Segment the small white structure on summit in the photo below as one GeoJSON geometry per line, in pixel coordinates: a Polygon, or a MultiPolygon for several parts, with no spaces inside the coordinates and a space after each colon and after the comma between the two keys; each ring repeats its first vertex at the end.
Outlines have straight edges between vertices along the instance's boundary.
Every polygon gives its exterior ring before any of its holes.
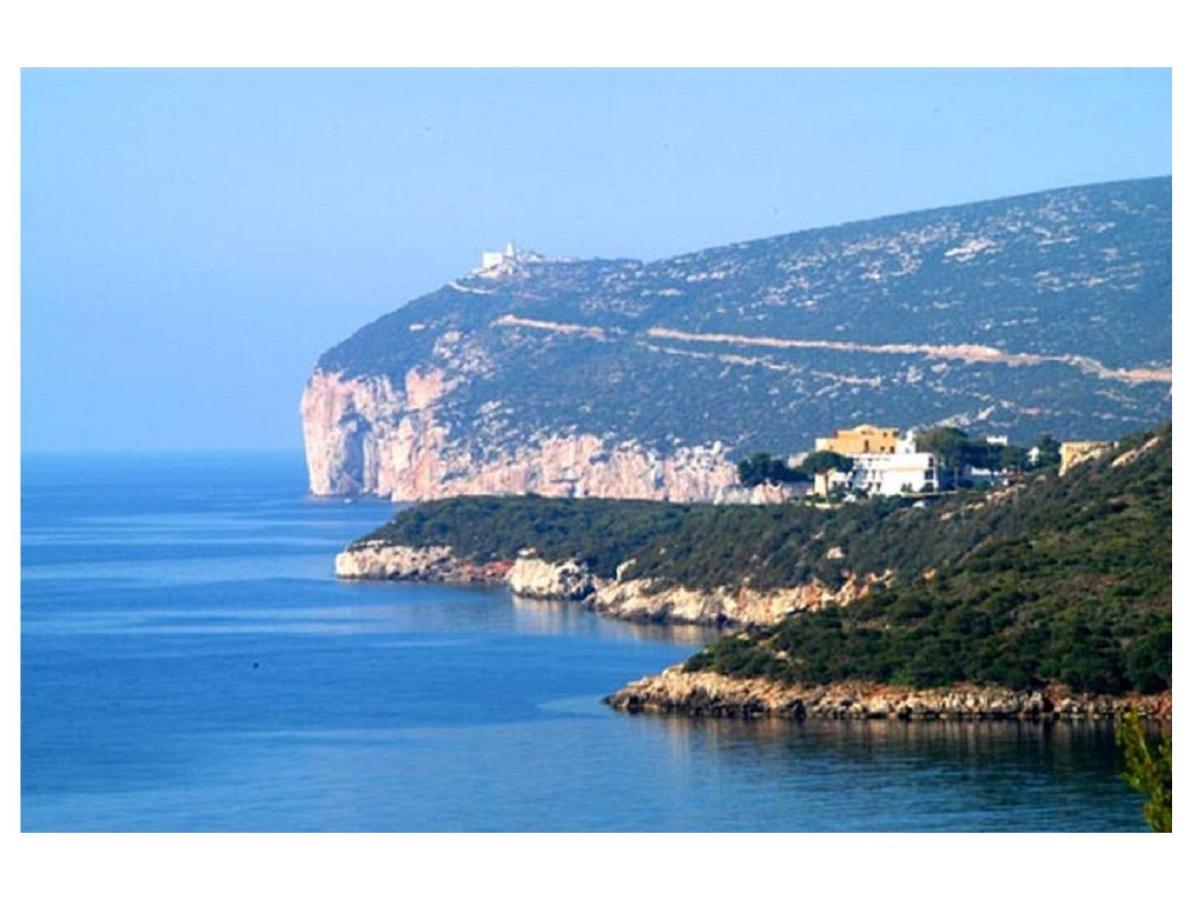
{"type": "Polygon", "coordinates": [[[514,241],[511,240],[507,242],[504,251],[484,251],[482,255],[481,268],[486,270],[500,266],[507,262],[516,261],[517,255],[517,249],[514,241]]]}

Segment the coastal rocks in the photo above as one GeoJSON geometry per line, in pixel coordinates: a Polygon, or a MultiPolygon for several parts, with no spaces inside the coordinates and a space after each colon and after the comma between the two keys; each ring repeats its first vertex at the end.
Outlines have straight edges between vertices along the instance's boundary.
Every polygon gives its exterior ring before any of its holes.
{"type": "Polygon", "coordinates": [[[651,579],[624,579],[633,561],[622,562],[614,579],[600,578],[576,561],[550,563],[527,555],[515,561],[507,576],[509,587],[520,596],[540,599],[578,601],[586,608],[606,616],[625,620],[717,626],[736,625],[771,625],[791,614],[819,609],[831,604],[844,605],[862,597],[879,585],[888,583],[891,574],[849,578],[836,590],[816,580],[800,586],[759,592],[746,586],[739,588],[694,589],[682,586],[664,587],[651,579]]]}
{"type": "Polygon", "coordinates": [[[650,579],[636,579],[603,583],[584,604],[600,613],[622,619],[719,625],[770,625],[791,614],[816,610],[829,605],[844,605],[867,594],[876,586],[888,582],[887,572],[884,576],[870,575],[865,578],[852,577],[836,590],[816,580],[799,586],[762,591],[745,586],[738,588],[695,589],[681,586],[663,588],[650,579]]]}
{"type": "Polygon", "coordinates": [[[442,399],[460,385],[460,379],[435,366],[409,369],[402,388],[385,375],[345,379],[340,373],[314,372],[306,387],[300,404],[311,493],[320,496],[363,493],[389,497],[395,501],[420,501],[454,496],[535,493],[545,496],[631,498],[679,501],[716,501],[725,496],[736,502],[773,502],[765,492],[756,495],[738,487],[736,467],[727,460],[722,444],[678,448],[666,455],[632,441],[615,442],[591,433],[541,436],[515,448],[483,447],[476,452],[453,440],[448,427],[437,416],[442,399]]]}
{"type": "Polygon", "coordinates": [[[584,565],[573,560],[559,563],[550,563],[526,554],[518,558],[507,573],[507,582],[513,593],[525,598],[580,601],[596,591],[596,580],[584,565]]]}
{"type": "Polygon", "coordinates": [[[502,561],[481,564],[459,559],[448,546],[417,547],[389,544],[382,541],[371,541],[357,544],[338,554],[335,560],[335,575],[341,579],[398,580],[455,583],[502,583],[512,563],[502,561]]]}
{"type": "Polygon", "coordinates": [[[721,625],[777,618],[785,614],[792,604],[771,596],[763,597],[759,606],[744,602],[724,591],[704,591],[684,587],[658,588],[650,579],[634,579],[626,582],[617,581],[602,586],[586,605],[598,613],[616,618],[639,621],[674,622],[721,625]]]}
{"type": "Polygon", "coordinates": [[[443,546],[423,547],[419,548],[399,545],[390,545],[380,541],[368,542],[338,554],[335,560],[335,570],[337,577],[347,579],[387,579],[432,580],[452,570],[454,558],[450,547],[443,546]]]}
{"type": "Polygon", "coordinates": [[[907,720],[1064,719],[1106,719],[1133,709],[1146,718],[1171,720],[1171,692],[1120,697],[1072,692],[1060,684],[1041,690],[1018,691],[1002,688],[961,685],[950,688],[915,689],[870,683],[850,682],[813,687],[787,684],[761,678],[738,678],[708,671],[686,672],[682,664],[630,683],[603,701],[612,708],[631,713],[645,712],[715,718],[862,719],[886,718],[907,720]]]}
{"type": "Polygon", "coordinates": [[[576,602],[602,615],[625,620],[717,626],[774,624],[789,615],[816,610],[832,605],[844,606],[891,582],[891,572],[849,577],[836,589],[815,579],[803,585],[771,590],[757,590],[749,587],[697,589],[680,586],[664,587],[653,580],[624,578],[635,561],[628,560],[617,567],[616,578],[608,579],[596,575],[580,560],[546,561],[525,550],[517,559],[478,564],[456,557],[449,546],[415,547],[372,541],[353,545],[336,558],[335,571],[339,578],[507,584],[513,593],[524,598],[576,602]]]}
{"type": "Polygon", "coordinates": [[[647,712],[721,718],[748,718],[771,717],[800,719],[805,717],[805,704],[808,694],[803,689],[764,680],[736,679],[708,672],[684,673],[682,664],[669,668],[659,675],[647,677],[631,683],[602,701],[615,709],[632,713],[647,712]]]}

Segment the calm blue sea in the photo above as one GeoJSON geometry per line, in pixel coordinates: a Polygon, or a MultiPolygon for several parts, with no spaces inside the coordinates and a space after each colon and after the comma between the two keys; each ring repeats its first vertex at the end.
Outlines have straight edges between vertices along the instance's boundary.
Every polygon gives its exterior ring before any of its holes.
{"type": "Polygon", "coordinates": [[[340,583],[332,577],[332,557],[345,543],[388,518],[386,503],[307,499],[302,459],[266,455],[182,457],[25,457],[22,472],[22,824],[25,831],[358,830],[1140,830],[1139,799],[1116,778],[1112,731],[1105,726],[704,722],[613,714],[598,701],[613,688],[689,655],[706,637],[700,630],[639,626],[605,620],[566,604],[515,601],[504,590],[340,583]]]}

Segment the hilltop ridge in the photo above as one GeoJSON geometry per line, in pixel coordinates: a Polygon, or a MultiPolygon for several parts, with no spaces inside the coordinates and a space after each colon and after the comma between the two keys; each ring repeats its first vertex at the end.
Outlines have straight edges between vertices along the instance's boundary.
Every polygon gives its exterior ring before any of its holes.
{"type": "Polygon", "coordinates": [[[554,260],[523,253],[500,271],[476,270],[370,324],[322,355],[301,401],[311,487],[316,494],[370,492],[411,500],[463,494],[508,493],[720,501],[735,484],[734,462],[755,449],[782,454],[809,448],[815,435],[861,420],[943,423],[1002,432],[1028,442],[1047,430],[1064,437],[1112,438],[1170,415],[1171,363],[1171,179],[1156,178],[1063,189],[821,228],[712,248],[647,263],[634,260],[554,260]]]}

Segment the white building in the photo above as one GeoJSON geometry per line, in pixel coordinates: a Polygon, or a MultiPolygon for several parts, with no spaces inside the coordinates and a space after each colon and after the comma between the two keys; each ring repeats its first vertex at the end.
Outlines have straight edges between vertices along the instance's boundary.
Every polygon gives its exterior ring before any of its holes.
{"type": "Polygon", "coordinates": [[[937,459],[934,453],[904,452],[898,446],[898,452],[893,454],[861,454],[853,457],[854,467],[850,473],[848,486],[853,490],[861,490],[871,496],[893,496],[908,493],[917,493],[937,491],[940,485],[940,473],[937,459]]]}
{"type": "Polygon", "coordinates": [[[511,261],[515,261],[517,256],[517,250],[514,242],[510,240],[503,251],[486,251],[482,252],[481,269],[490,269],[511,261]]]}
{"type": "Polygon", "coordinates": [[[848,473],[832,470],[814,475],[814,494],[824,497],[837,490],[861,491],[870,496],[891,496],[939,491],[943,476],[934,453],[902,452],[898,446],[898,453],[878,454],[857,454],[852,456],[853,468],[848,473]]]}
{"type": "Polygon", "coordinates": [[[962,481],[970,484],[991,486],[1008,482],[1008,478],[1004,472],[973,466],[965,466],[959,477],[962,481]]]}

